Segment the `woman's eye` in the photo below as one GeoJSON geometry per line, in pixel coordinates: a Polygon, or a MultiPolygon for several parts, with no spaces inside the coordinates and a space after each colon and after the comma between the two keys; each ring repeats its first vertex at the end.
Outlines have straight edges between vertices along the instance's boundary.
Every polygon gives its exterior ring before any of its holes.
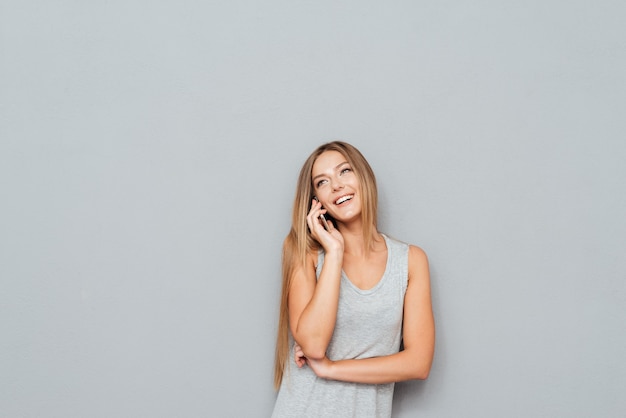
{"type": "Polygon", "coordinates": [[[343,170],[342,168],[341,174],[346,174],[344,173],[349,172],[352,170],[349,168],[344,168],[343,170]]]}
{"type": "Polygon", "coordinates": [[[322,185],[327,181],[325,180],[321,180],[316,183],[316,187],[320,187],[322,185]]]}

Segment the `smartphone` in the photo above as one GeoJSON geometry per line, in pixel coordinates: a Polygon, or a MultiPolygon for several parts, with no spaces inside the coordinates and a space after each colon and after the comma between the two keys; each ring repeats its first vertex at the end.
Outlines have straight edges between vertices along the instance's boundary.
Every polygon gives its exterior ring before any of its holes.
{"type": "MultiPolygon", "coordinates": [[[[319,217],[321,220],[324,227],[327,231],[329,230],[329,226],[325,216],[323,215],[325,214],[320,214],[319,217]]],[[[315,200],[319,202],[318,198],[316,197],[314,197],[315,200]]]]}
{"type": "Polygon", "coordinates": [[[320,214],[320,216],[319,216],[325,229],[328,231],[329,230],[329,226],[327,221],[324,215],[325,214],[320,214]]]}

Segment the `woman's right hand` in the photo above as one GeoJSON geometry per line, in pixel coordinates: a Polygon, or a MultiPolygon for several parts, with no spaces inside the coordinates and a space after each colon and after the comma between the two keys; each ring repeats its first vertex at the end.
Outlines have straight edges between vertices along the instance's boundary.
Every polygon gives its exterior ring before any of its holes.
{"type": "Polygon", "coordinates": [[[311,208],[306,218],[309,229],[314,239],[317,240],[327,253],[329,252],[336,251],[343,255],[344,243],[343,237],[332,221],[328,220],[327,223],[329,228],[326,230],[320,218],[321,215],[326,213],[326,209],[322,208],[321,203],[315,199],[313,199],[311,208]]]}

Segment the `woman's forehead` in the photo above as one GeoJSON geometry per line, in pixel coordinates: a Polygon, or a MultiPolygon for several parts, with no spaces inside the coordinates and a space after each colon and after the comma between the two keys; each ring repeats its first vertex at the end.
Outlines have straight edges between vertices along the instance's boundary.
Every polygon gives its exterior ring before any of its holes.
{"type": "Polygon", "coordinates": [[[338,168],[342,164],[347,161],[346,157],[339,152],[333,150],[329,150],[324,152],[318,156],[314,162],[312,169],[312,177],[327,171],[332,171],[338,168]]]}

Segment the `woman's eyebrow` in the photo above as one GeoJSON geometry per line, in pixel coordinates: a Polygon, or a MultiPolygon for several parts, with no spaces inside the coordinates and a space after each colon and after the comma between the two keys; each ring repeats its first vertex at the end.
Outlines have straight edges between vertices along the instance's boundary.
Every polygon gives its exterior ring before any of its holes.
{"type": "MultiPolygon", "coordinates": [[[[335,170],[339,169],[342,165],[347,164],[349,163],[346,161],[345,161],[339,164],[335,167],[335,170]]],[[[325,175],[324,173],[317,175],[312,178],[312,180],[313,182],[316,178],[321,177],[325,175]]]]}

